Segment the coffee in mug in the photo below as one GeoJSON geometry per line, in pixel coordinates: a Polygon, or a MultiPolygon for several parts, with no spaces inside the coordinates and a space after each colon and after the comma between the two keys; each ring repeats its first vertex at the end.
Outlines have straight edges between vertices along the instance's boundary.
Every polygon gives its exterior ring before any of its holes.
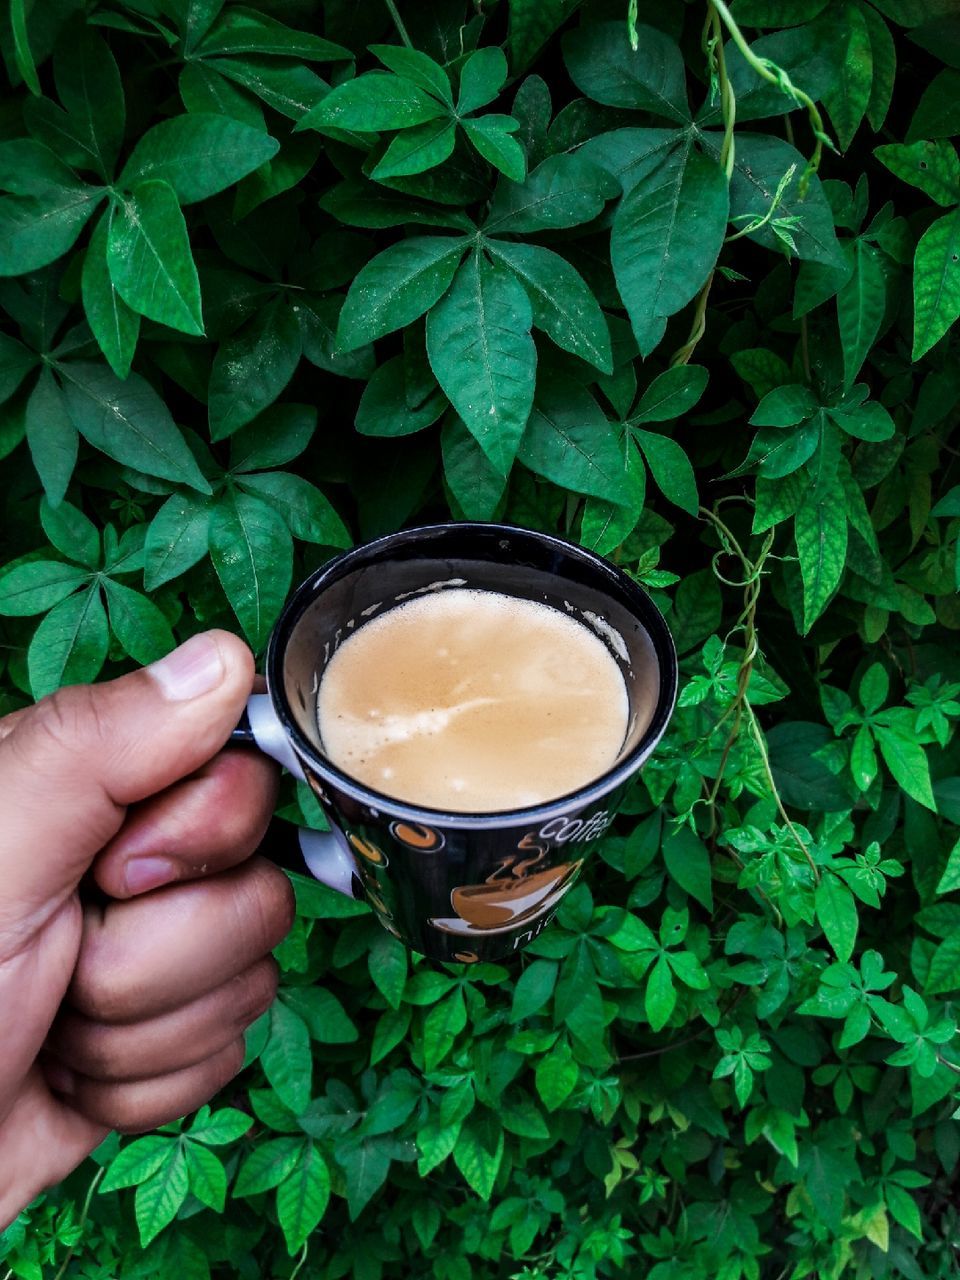
{"type": "MultiPolygon", "coordinates": [[[[339,647],[323,672],[318,695],[318,725],[324,750],[332,763],[374,791],[405,801],[451,812],[494,812],[535,806],[575,791],[605,773],[616,762],[626,736],[630,710],[626,686],[618,664],[599,635],[568,614],[546,604],[491,591],[449,587],[412,598],[362,624],[339,647]]],[[[653,718],[656,699],[651,695],[646,718],[653,718]]]]}

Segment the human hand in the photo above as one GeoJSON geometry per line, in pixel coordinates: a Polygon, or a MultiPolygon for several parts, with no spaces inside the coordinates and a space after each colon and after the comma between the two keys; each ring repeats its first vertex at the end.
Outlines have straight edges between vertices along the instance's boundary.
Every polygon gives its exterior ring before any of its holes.
{"type": "Polygon", "coordinates": [[[0,1023],[5,1028],[0,1068],[0,1228],[44,1187],[65,1177],[112,1128],[137,1132],[169,1121],[199,1107],[240,1069],[244,1055],[243,1031],[273,1000],[277,976],[269,952],[287,932],[294,918],[291,886],[281,870],[251,854],[260,842],[275,802],[275,767],[251,752],[219,752],[236,722],[254,681],[252,655],[237,638],[219,630],[194,637],[157,664],[103,684],[69,688],[0,720],[0,1023]],[[87,872],[112,902],[81,906],[78,886],[87,872]]]}

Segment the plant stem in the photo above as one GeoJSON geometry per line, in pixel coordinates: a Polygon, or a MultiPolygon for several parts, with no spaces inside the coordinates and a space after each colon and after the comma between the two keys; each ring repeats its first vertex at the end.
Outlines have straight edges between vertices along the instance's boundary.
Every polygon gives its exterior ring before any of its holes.
{"type": "Polygon", "coordinates": [[[394,0],[385,0],[386,7],[390,13],[399,35],[404,44],[409,48],[413,48],[412,42],[398,11],[394,0]]]}
{"type": "Polygon", "coordinates": [[[730,634],[741,630],[744,641],[744,655],[738,671],[736,694],[733,701],[713,729],[715,733],[732,714],[733,723],[725,742],[715,780],[706,798],[711,814],[711,835],[716,831],[716,803],[729,755],[738,736],[742,722],[746,718],[754,744],[761,759],[767,783],[780,815],[810,867],[816,882],[820,879],[819,870],[803,838],[785,810],[774,778],[761,728],[749,700],[748,691],[754,663],[760,652],[756,620],[764,564],[772,550],[775,534],[772,529],[765,538],[756,561],[750,560],[729,528],[715,512],[701,507],[701,514],[713,524],[721,538],[722,548],[714,557],[714,572],[719,580],[730,586],[741,586],[744,590],[744,607],[730,634]],[[737,584],[720,573],[716,561],[724,554],[739,558],[744,570],[743,581],[737,584]]]}
{"type": "Polygon", "coordinates": [[[638,0],[629,0],[628,7],[627,23],[629,43],[633,52],[637,52],[639,45],[638,33],[636,29],[638,20],[638,0]]]}
{"type": "Polygon", "coordinates": [[[705,314],[711,286],[716,272],[712,270],[697,296],[690,333],[686,342],[670,358],[669,367],[688,363],[696,348],[705,333],[706,327],[705,314]]]}
{"type": "Polygon", "coordinates": [[[305,1264],[308,1256],[308,1243],[304,1243],[302,1250],[295,1267],[291,1273],[289,1280],[294,1280],[305,1264]]]}
{"type": "Polygon", "coordinates": [[[801,199],[805,196],[811,176],[817,172],[821,160],[824,144],[835,150],[834,144],[825,130],[823,119],[813,99],[801,89],[794,85],[787,72],[769,59],[758,57],[750,47],[724,0],[710,0],[748,65],[764,80],[777,87],[798,105],[806,109],[815,141],[814,151],[798,184],[798,193],[801,199]]]}
{"type": "Polygon", "coordinates": [[[728,181],[732,178],[735,161],[735,142],[734,129],[736,117],[736,97],[726,69],[722,27],[717,9],[712,0],[708,0],[707,30],[712,30],[713,34],[707,41],[708,54],[715,63],[721,104],[721,113],[724,126],[724,134],[720,155],[720,161],[728,181]]]}
{"type": "MultiPolygon", "coordinates": [[[[99,1184],[106,1172],[106,1168],[101,1168],[92,1180],[86,1194],[77,1226],[77,1244],[82,1236],[82,1231],[86,1221],[93,1196],[99,1184]]],[[[53,1280],[62,1280],[73,1257],[77,1246],[76,1243],[69,1248],[68,1252],[56,1274],[53,1280]]]]}

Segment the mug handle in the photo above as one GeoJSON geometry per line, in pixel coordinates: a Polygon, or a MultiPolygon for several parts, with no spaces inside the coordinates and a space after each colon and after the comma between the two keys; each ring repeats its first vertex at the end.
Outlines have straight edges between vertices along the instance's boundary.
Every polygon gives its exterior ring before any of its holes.
{"type": "MultiPolygon", "coordinates": [[[[328,887],[351,898],[360,896],[354,862],[336,831],[321,832],[274,819],[258,852],[283,868],[302,874],[307,873],[328,887]]],[[[230,744],[255,748],[277,761],[299,780],[305,781],[303,769],[275,712],[269,694],[252,694],[240,721],[231,734],[230,744]]]]}

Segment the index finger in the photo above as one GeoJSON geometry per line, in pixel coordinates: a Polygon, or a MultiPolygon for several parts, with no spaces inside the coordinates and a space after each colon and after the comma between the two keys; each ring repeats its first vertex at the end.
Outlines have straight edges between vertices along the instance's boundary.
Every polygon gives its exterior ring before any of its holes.
{"type": "Polygon", "coordinates": [[[200,878],[234,866],[248,858],[260,844],[275,806],[279,772],[275,764],[256,752],[240,748],[222,752],[187,779],[130,809],[122,828],[96,859],[92,870],[98,886],[112,898],[129,898],[166,884],[200,878]]]}

